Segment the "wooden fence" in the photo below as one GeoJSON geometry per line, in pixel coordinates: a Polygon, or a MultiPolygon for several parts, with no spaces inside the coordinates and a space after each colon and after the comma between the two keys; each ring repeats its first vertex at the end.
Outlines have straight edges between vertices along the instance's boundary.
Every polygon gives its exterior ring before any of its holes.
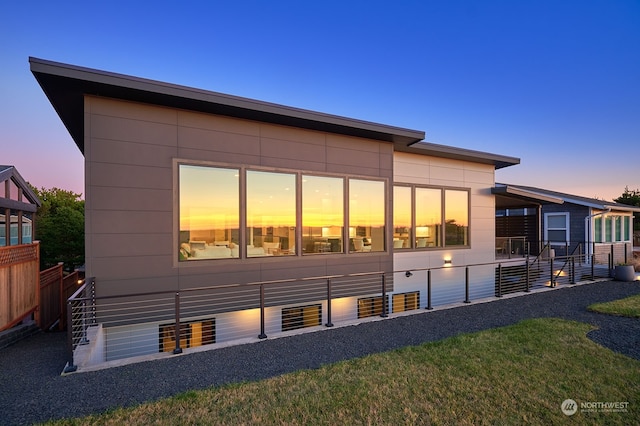
{"type": "Polygon", "coordinates": [[[37,317],[37,310],[39,302],[39,242],[29,244],[0,247],[0,331],[10,328],[17,324],[27,316],[35,312],[37,317]]]}
{"type": "Polygon", "coordinates": [[[66,300],[73,294],[77,288],[78,278],[78,272],[76,271],[65,276],[63,272],[63,263],[60,263],[56,266],[48,269],[40,273],[40,294],[39,325],[41,329],[48,329],[57,324],[59,330],[63,330],[66,326],[66,300]]]}

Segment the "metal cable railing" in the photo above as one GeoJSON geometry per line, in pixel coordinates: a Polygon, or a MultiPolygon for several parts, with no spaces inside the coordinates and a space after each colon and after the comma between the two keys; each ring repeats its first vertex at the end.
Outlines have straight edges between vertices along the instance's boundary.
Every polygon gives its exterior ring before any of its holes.
{"type": "Polygon", "coordinates": [[[84,283],[68,301],[68,362],[65,372],[75,371],[78,365],[87,365],[136,356],[166,352],[179,353],[186,349],[217,343],[259,338],[303,328],[324,327],[374,315],[383,317],[393,313],[498,297],[543,286],[553,287],[599,277],[608,277],[609,270],[595,265],[595,258],[588,262],[583,254],[560,257],[509,259],[500,262],[383,272],[338,275],[237,284],[208,286],[177,291],[150,292],[118,296],[96,297],[96,278],[87,278],[84,283]]]}

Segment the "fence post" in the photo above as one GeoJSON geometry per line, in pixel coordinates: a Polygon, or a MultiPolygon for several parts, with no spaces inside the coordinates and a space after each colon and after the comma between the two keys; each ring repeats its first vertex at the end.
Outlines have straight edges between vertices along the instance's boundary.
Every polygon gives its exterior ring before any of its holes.
{"type": "Polygon", "coordinates": [[[471,303],[469,295],[469,266],[465,267],[465,298],[464,303],[471,303]]]}
{"type": "Polygon", "coordinates": [[[265,332],[265,311],[264,284],[260,284],[260,333],[258,337],[259,339],[263,339],[267,338],[267,336],[265,332]]]}
{"type": "Polygon", "coordinates": [[[502,297],[502,287],[501,289],[502,283],[502,267],[500,262],[498,265],[498,286],[497,297],[502,297]]]}
{"type": "Polygon", "coordinates": [[[72,308],[72,302],[68,300],[67,305],[67,349],[68,361],[66,365],[63,370],[63,373],[71,373],[77,371],[77,367],[74,363],[73,333],[74,333],[73,317],[72,308]]]}
{"type": "Polygon", "coordinates": [[[432,304],[432,293],[431,270],[427,270],[427,305],[426,309],[428,310],[432,310],[433,309],[432,304]]]}
{"type": "Polygon", "coordinates": [[[64,319],[62,318],[64,310],[64,279],[63,268],[64,262],[58,262],[59,271],[58,282],[59,286],[58,290],[59,304],[59,315],[58,330],[63,330],[63,325],[64,319]]]}
{"type": "Polygon", "coordinates": [[[182,353],[182,349],[180,346],[180,336],[181,332],[180,317],[180,303],[179,292],[176,292],[175,297],[175,349],[173,350],[173,354],[178,354],[182,353]]]}
{"type": "Polygon", "coordinates": [[[332,298],[331,291],[331,278],[327,278],[327,323],[324,325],[327,327],[333,327],[333,325],[331,315],[332,298]]]}

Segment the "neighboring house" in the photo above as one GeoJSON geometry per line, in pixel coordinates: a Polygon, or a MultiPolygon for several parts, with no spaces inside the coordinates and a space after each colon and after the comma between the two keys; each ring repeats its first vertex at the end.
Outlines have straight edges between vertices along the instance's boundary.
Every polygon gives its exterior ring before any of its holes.
{"type": "MultiPolygon", "coordinates": [[[[37,311],[39,300],[39,247],[37,243],[32,243],[34,218],[37,210],[41,202],[14,166],[0,166],[0,322],[0,331],[13,327],[28,316],[37,311]]],[[[0,338],[0,346],[5,340],[0,338]]]]}
{"type": "Polygon", "coordinates": [[[33,234],[33,221],[35,213],[40,203],[39,199],[19,173],[14,166],[0,165],[0,183],[1,187],[0,192],[0,216],[0,247],[11,245],[27,244],[32,242],[33,234]]]}
{"type": "MultiPolygon", "coordinates": [[[[95,278],[97,296],[133,295],[148,292],[175,292],[215,285],[230,285],[198,311],[182,312],[192,337],[183,347],[256,336],[257,292],[238,285],[291,278],[292,283],[279,285],[280,297],[268,288],[266,322],[267,334],[326,323],[325,285],[299,287],[299,278],[381,272],[389,275],[387,286],[393,312],[426,306],[426,272],[399,273],[406,270],[489,263],[495,260],[495,200],[492,191],[496,169],[519,164],[517,158],[427,143],[422,131],[411,130],[70,65],[30,58],[31,70],[85,158],[86,276],[95,278]]],[[[109,323],[109,318],[96,318],[106,327],[106,360],[171,349],[173,343],[169,319],[150,316],[143,306],[120,324],[109,323]]],[[[380,282],[363,278],[356,282],[334,283],[334,314],[347,321],[381,312],[380,282]]],[[[434,291],[434,304],[462,300],[447,287],[461,284],[460,279],[448,274],[434,291]]],[[[494,294],[496,269],[490,264],[476,275],[486,275],[485,293],[494,294]]]]}
{"type": "Polygon", "coordinates": [[[625,262],[631,260],[633,248],[633,215],[640,212],[640,208],[623,204],[557,192],[539,188],[511,184],[497,183],[493,191],[496,196],[496,238],[526,238],[531,254],[537,255],[540,248],[551,247],[556,255],[569,255],[579,252],[584,253],[590,260],[592,255],[596,256],[596,263],[604,264],[625,262]]]}

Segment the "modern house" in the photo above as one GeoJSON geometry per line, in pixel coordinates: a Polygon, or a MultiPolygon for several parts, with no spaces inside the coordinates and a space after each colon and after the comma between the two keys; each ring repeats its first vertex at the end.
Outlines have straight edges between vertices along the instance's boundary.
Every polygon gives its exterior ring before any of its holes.
{"type": "MultiPolygon", "coordinates": [[[[386,302],[390,313],[426,307],[426,269],[488,263],[475,271],[473,292],[494,294],[495,282],[495,196],[495,170],[520,163],[518,158],[427,143],[423,132],[348,118],[82,67],[30,58],[31,71],[85,158],[86,276],[94,278],[96,299],[124,297],[137,308],[116,322],[114,313],[97,314],[94,321],[100,325],[101,353],[92,356],[101,361],[170,350],[179,342],[185,348],[331,323],[331,315],[347,321],[381,313],[386,302]],[[182,332],[177,339],[171,317],[153,313],[173,304],[173,296],[179,292],[182,304],[188,293],[194,304],[180,307],[182,332]]],[[[433,294],[434,304],[461,300],[464,276],[444,268],[433,294]]]]}
{"type": "Polygon", "coordinates": [[[588,262],[595,255],[595,262],[601,264],[613,264],[630,261],[633,249],[633,223],[634,213],[639,214],[640,208],[623,204],[579,196],[527,186],[497,183],[492,191],[496,196],[496,236],[505,245],[496,249],[503,251],[518,252],[523,248],[535,253],[546,247],[558,255],[570,255],[579,251],[585,254],[588,262]],[[508,243],[511,249],[505,249],[508,243]]]}

